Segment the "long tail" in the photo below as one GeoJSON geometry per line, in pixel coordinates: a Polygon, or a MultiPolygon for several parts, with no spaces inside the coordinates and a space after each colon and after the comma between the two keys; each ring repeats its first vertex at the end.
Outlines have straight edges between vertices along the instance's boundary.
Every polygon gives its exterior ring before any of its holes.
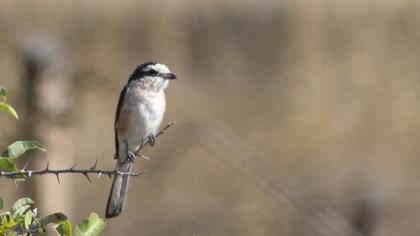
{"type": "MultiPolygon", "coordinates": [[[[115,217],[119,215],[124,207],[127,195],[128,183],[128,176],[115,175],[113,181],[107,204],[105,216],[107,218],[115,217]]],[[[126,163],[120,164],[118,160],[117,165],[117,170],[123,172],[129,172],[131,169],[131,163],[126,163]]]]}

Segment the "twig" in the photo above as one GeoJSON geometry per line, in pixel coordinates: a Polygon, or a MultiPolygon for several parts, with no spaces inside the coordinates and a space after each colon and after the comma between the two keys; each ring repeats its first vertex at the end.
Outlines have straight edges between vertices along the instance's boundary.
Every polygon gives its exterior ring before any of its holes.
{"type": "Polygon", "coordinates": [[[144,171],[136,173],[132,172],[123,172],[116,169],[111,170],[97,169],[97,160],[90,168],[82,169],[76,169],[74,164],[71,168],[63,169],[49,169],[49,162],[47,162],[46,167],[41,170],[28,170],[22,169],[18,171],[14,172],[8,172],[0,171],[0,176],[2,176],[10,178],[14,181],[19,178],[26,177],[24,178],[30,177],[33,175],[37,175],[52,174],[56,176],[58,182],[61,183],[59,178],[60,174],[80,174],[85,176],[90,183],[91,181],[89,174],[97,174],[98,179],[103,173],[109,177],[118,175],[121,176],[128,176],[137,177],[143,175],[144,171]]]}
{"type": "MultiPolygon", "coordinates": [[[[49,162],[47,161],[46,167],[42,170],[26,170],[27,164],[19,171],[11,172],[0,171],[0,177],[6,177],[11,178],[14,182],[18,179],[31,177],[33,175],[37,175],[52,174],[56,176],[58,183],[60,183],[60,174],[80,174],[86,177],[86,178],[91,184],[91,180],[88,174],[97,174],[98,179],[102,174],[104,174],[111,178],[113,176],[128,176],[137,177],[142,175],[146,172],[142,171],[137,173],[131,172],[121,172],[116,169],[110,170],[97,169],[97,160],[90,168],[84,169],[76,169],[75,164],[69,168],[65,169],[49,169],[49,162]]],[[[154,136],[157,137],[165,133],[165,131],[177,122],[169,122],[154,136]]],[[[146,140],[135,152],[135,154],[147,159],[147,157],[140,154],[139,153],[142,148],[147,145],[150,145],[149,140],[146,140]]]]}
{"type": "Polygon", "coordinates": [[[165,133],[167,129],[171,127],[172,125],[176,124],[176,122],[170,121],[165,125],[165,127],[160,130],[155,136],[156,137],[157,137],[165,133]]]}
{"type": "MultiPolygon", "coordinates": [[[[167,129],[168,129],[175,124],[176,124],[176,122],[170,121],[157,133],[156,132],[155,138],[156,138],[165,133],[167,129]]],[[[150,141],[151,140],[147,139],[143,142],[143,145],[139,145],[141,146],[136,150],[135,150],[134,154],[135,154],[143,158],[148,160],[149,158],[140,154],[139,152],[143,149],[144,146],[149,145],[150,145],[150,141]]]]}

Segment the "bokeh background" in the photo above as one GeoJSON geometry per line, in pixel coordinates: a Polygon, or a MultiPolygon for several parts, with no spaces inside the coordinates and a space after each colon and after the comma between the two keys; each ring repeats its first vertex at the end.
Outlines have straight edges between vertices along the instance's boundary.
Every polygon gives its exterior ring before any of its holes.
{"type": "MultiPolygon", "coordinates": [[[[0,146],[5,147],[16,139],[39,139],[49,151],[26,156],[31,168],[43,168],[48,159],[52,168],[66,168],[77,162],[77,167],[88,167],[97,159],[101,168],[113,169],[113,119],[119,91],[137,65],[146,61],[155,60],[166,64],[180,79],[173,82],[167,91],[168,108],[165,119],[178,122],[167,133],[157,140],[157,146],[144,150],[151,160],[136,160],[135,171],[146,170],[145,176],[131,180],[127,207],[118,218],[108,220],[104,235],[416,235],[420,233],[420,59],[420,4],[417,0],[295,1],[191,1],[187,0],[154,2],[144,1],[24,1],[0,0],[0,85],[8,89],[11,103],[22,117],[18,121],[6,115],[0,116],[0,146]]],[[[1,178],[0,194],[5,196],[9,206],[16,197],[27,196],[35,199],[41,214],[63,210],[75,224],[93,211],[103,215],[111,183],[108,177],[94,178],[91,185],[83,176],[61,176],[61,184],[57,183],[54,176],[35,177],[17,187],[10,181],[1,178]]]]}

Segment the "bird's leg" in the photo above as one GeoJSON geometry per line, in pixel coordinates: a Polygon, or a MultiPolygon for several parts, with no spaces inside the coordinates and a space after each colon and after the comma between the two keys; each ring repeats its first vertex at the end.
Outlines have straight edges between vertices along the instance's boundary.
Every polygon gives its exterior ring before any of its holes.
{"type": "Polygon", "coordinates": [[[145,143],[144,142],[144,137],[142,137],[141,143],[139,148],[138,149],[136,153],[141,151],[143,148],[145,143]]]}
{"type": "Polygon", "coordinates": [[[141,154],[140,152],[144,146],[144,139],[143,137],[140,145],[140,147],[136,150],[138,151],[135,151],[134,155],[136,155],[136,157],[145,158],[143,159],[149,160],[149,159],[148,157],[141,154]]]}
{"type": "Polygon", "coordinates": [[[135,159],[136,159],[136,155],[132,152],[129,150],[127,140],[125,140],[125,143],[124,141],[126,148],[126,157],[127,157],[125,161],[123,162],[124,164],[128,163],[132,162],[130,163],[134,163],[135,159]]]}
{"type": "Polygon", "coordinates": [[[154,146],[155,142],[156,139],[154,134],[150,134],[149,136],[148,134],[148,141],[151,146],[154,146]]]}

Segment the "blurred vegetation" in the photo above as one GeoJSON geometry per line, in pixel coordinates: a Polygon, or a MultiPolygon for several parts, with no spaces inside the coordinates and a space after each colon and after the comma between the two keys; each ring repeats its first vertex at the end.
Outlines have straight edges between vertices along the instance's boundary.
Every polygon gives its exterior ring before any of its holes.
{"type": "Polygon", "coordinates": [[[3,211],[2,209],[4,200],[0,196],[0,216],[1,220],[0,225],[0,235],[14,236],[23,235],[45,235],[47,225],[52,223],[57,236],[69,236],[73,235],[78,236],[94,236],[99,234],[105,226],[104,220],[98,217],[97,213],[92,213],[89,217],[74,227],[73,233],[72,235],[71,223],[63,213],[59,212],[45,216],[41,218],[37,217],[37,208],[31,209],[31,204],[35,203],[29,198],[22,198],[17,200],[13,205],[11,211],[3,211]]]}
{"type": "MultiPolygon", "coordinates": [[[[34,201],[27,197],[18,199],[12,206],[11,210],[3,212],[4,200],[0,195],[0,235],[14,236],[23,235],[45,235],[47,224],[54,224],[54,229],[58,236],[72,236],[71,224],[66,215],[60,212],[54,213],[38,219],[38,209],[30,209],[34,201]]],[[[15,159],[19,157],[27,151],[35,149],[46,151],[37,141],[16,141],[4,150],[0,157],[0,170],[1,174],[19,172],[20,169],[15,165],[15,159]]],[[[80,223],[74,228],[74,236],[94,236],[99,234],[105,226],[104,220],[98,217],[97,213],[91,213],[91,215],[80,223]]],[[[0,110],[13,116],[17,119],[18,115],[12,106],[7,103],[8,96],[6,89],[0,87],[0,110]]],[[[32,176],[21,175],[16,175],[11,178],[12,182],[22,181],[32,176]]]]}
{"type": "MultiPolygon", "coordinates": [[[[121,216],[109,222],[104,234],[110,235],[356,235],[418,235],[420,202],[418,184],[420,125],[420,70],[418,59],[420,52],[420,3],[414,0],[380,1],[323,1],[163,1],[158,4],[144,1],[126,1],[118,4],[112,1],[86,1],[60,2],[45,0],[31,3],[3,0],[0,10],[0,82],[18,96],[11,100],[18,110],[25,110],[25,63],[22,42],[33,37],[42,43],[55,41],[61,50],[52,50],[51,57],[38,73],[39,78],[69,78],[66,93],[55,94],[47,82],[36,87],[43,96],[68,108],[56,113],[50,112],[39,121],[46,122],[39,132],[25,137],[51,143],[47,158],[53,166],[84,165],[97,158],[104,167],[113,167],[113,119],[119,91],[135,67],[145,61],[156,60],[165,64],[180,78],[168,87],[167,119],[177,121],[177,125],[144,154],[152,160],[136,162],[135,169],[148,171],[146,175],[130,186],[127,208],[121,216]],[[65,98],[70,101],[63,102],[57,98],[65,98]]],[[[69,216],[80,220],[90,210],[103,213],[110,184],[108,179],[100,179],[91,186],[82,179],[63,178],[60,185],[43,183],[44,190],[66,193],[69,216]],[[92,191],[74,191],[88,188],[92,191]]],[[[12,128],[31,117],[24,113],[19,121],[1,117],[0,146],[5,146],[20,135],[12,128]]],[[[43,202],[31,195],[41,205],[40,209],[56,209],[62,204],[54,200],[43,202]]],[[[12,187],[0,190],[9,199],[17,190],[12,187]]],[[[42,101],[35,111],[46,110],[42,101]]]]}

